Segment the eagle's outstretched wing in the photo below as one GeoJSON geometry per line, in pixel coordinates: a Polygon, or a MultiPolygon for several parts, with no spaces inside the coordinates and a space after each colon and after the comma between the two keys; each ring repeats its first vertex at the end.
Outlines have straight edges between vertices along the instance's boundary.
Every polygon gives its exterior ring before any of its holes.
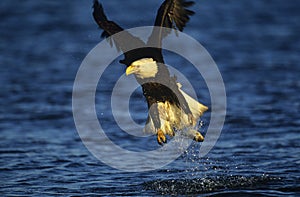
{"type": "Polygon", "coordinates": [[[194,4],[194,2],[192,1],[180,0],[165,0],[158,10],[154,25],[157,27],[166,27],[164,28],[155,28],[149,38],[148,43],[149,44],[153,45],[159,48],[161,48],[161,43],[162,39],[170,33],[171,29],[182,31],[186,25],[190,18],[194,13],[194,12],[188,9],[188,8],[194,4]]]}
{"type": "Polygon", "coordinates": [[[108,38],[108,37],[117,33],[123,31],[123,27],[122,29],[119,25],[112,21],[109,21],[106,16],[104,12],[103,7],[98,1],[99,0],[94,0],[93,11],[93,16],[98,26],[104,30],[101,36],[101,37],[105,37],[108,38]]]}
{"type": "MultiPolygon", "coordinates": [[[[111,45],[115,44],[115,46],[118,50],[122,50],[124,52],[131,46],[134,46],[131,48],[135,48],[135,46],[145,46],[145,43],[140,39],[125,31],[121,34],[123,36],[112,36],[114,35],[124,30],[124,29],[114,22],[107,19],[102,6],[98,1],[99,0],[94,0],[93,11],[93,16],[96,22],[100,28],[104,30],[101,36],[104,37],[112,39],[113,40],[109,40],[111,45]]],[[[139,57],[136,55],[134,51],[129,51],[125,53],[124,53],[125,59],[120,61],[122,63],[127,65],[128,66],[139,57]]]]}
{"type": "MultiPolygon", "coordinates": [[[[188,21],[190,16],[195,13],[187,8],[191,6],[195,3],[191,1],[181,0],[165,0],[160,7],[157,13],[155,22],[155,26],[170,28],[177,30],[182,31],[188,21]]],[[[161,42],[163,38],[170,32],[169,30],[163,31],[162,29],[158,29],[154,28],[148,40],[148,44],[157,48],[141,48],[130,51],[124,53],[125,59],[120,61],[122,63],[128,66],[134,61],[142,58],[149,57],[154,59],[159,62],[164,63],[163,58],[161,52],[161,42]]],[[[94,7],[93,16],[99,27],[104,30],[101,36],[107,38],[119,32],[120,32],[124,29],[114,22],[107,19],[102,6],[98,1],[99,0],[94,0],[93,9],[94,7]]],[[[122,33],[122,37],[113,37],[110,41],[111,46],[114,43],[117,49],[124,51],[130,47],[137,48],[133,46],[146,46],[146,44],[140,39],[125,31],[122,33]]]]}

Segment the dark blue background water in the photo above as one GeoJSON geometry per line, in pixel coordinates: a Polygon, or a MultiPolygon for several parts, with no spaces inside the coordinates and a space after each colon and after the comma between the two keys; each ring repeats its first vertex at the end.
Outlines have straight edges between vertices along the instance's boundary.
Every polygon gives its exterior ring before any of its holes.
{"type": "MultiPolygon", "coordinates": [[[[100,40],[99,31],[91,16],[91,1],[68,0],[64,1],[27,1],[5,0],[0,2],[1,19],[0,28],[0,85],[0,154],[0,194],[5,196],[12,195],[62,195],[66,196],[79,195],[141,195],[180,194],[228,196],[240,196],[267,195],[271,196],[300,195],[300,137],[299,133],[300,123],[300,68],[299,64],[300,40],[300,2],[296,0],[248,1],[249,0],[200,1],[192,8],[196,12],[185,31],[205,46],[217,63],[225,82],[228,106],[226,120],[221,136],[216,145],[205,158],[199,158],[197,152],[200,144],[193,144],[186,154],[162,169],[150,172],[138,173],[126,173],[110,168],[93,157],[85,147],[76,131],[72,115],[71,101],[73,84],[77,70],[85,56],[100,40]]],[[[152,24],[161,1],[104,1],[104,6],[108,16],[126,28],[152,24]]],[[[121,66],[110,72],[111,78],[125,71],[121,66]]],[[[204,103],[209,103],[209,97],[199,89],[198,93],[204,103]]],[[[166,55],[166,61],[176,63],[176,55],[166,55]]],[[[143,147],[143,141],[133,140],[132,147],[143,147]]],[[[203,118],[204,124],[208,124],[209,112],[203,118]]],[[[115,125],[111,124],[112,131],[118,132],[115,125]]],[[[120,138],[118,144],[129,140],[120,138]]],[[[189,72],[189,67],[183,67],[184,72],[189,72]]],[[[152,136],[153,146],[158,146],[152,136]]],[[[140,113],[145,114],[142,107],[140,113]]],[[[137,99],[137,105],[142,103],[137,99]]]]}

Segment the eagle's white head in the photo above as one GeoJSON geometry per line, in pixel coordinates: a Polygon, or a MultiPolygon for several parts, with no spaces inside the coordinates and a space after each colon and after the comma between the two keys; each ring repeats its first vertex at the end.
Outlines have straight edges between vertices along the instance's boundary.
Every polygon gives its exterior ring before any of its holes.
{"type": "Polygon", "coordinates": [[[151,58],[144,58],[133,62],[126,70],[126,75],[134,74],[139,78],[143,79],[148,78],[155,77],[158,71],[158,67],[156,61],[155,61],[151,58]]]}

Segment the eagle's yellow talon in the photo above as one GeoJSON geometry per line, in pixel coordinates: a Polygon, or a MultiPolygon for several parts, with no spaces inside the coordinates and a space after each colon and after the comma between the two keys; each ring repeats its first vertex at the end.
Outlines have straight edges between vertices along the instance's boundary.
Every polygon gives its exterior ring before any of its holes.
{"type": "Polygon", "coordinates": [[[197,142],[203,142],[204,140],[204,138],[200,132],[195,132],[195,134],[193,140],[197,142]]]}
{"type": "Polygon", "coordinates": [[[157,140],[160,145],[162,145],[167,142],[167,141],[166,137],[161,129],[158,129],[157,134],[157,140]]]}

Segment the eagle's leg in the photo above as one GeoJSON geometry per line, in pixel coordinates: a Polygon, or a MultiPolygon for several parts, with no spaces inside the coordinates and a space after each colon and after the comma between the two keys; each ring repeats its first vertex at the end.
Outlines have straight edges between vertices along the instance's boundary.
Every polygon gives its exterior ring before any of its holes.
{"type": "Polygon", "coordinates": [[[197,142],[203,142],[204,140],[204,138],[201,134],[201,133],[193,129],[189,129],[187,132],[187,136],[197,142]]]}
{"type": "Polygon", "coordinates": [[[161,124],[159,116],[158,105],[159,104],[156,103],[152,104],[152,105],[150,109],[150,115],[152,119],[156,132],[157,136],[157,142],[161,145],[162,145],[167,142],[167,139],[162,129],[161,128],[161,124]]]}
{"type": "Polygon", "coordinates": [[[166,120],[164,124],[164,129],[167,135],[171,136],[169,137],[174,137],[175,135],[175,134],[174,130],[170,124],[170,121],[168,120],[166,120]]]}
{"type": "Polygon", "coordinates": [[[197,142],[203,142],[204,140],[204,138],[200,132],[196,131],[194,135],[194,136],[193,140],[197,142]]]}
{"type": "Polygon", "coordinates": [[[157,142],[161,145],[162,145],[167,142],[167,141],[166,137],[161,129],[158,129],[157,132],[157,142]]]}

